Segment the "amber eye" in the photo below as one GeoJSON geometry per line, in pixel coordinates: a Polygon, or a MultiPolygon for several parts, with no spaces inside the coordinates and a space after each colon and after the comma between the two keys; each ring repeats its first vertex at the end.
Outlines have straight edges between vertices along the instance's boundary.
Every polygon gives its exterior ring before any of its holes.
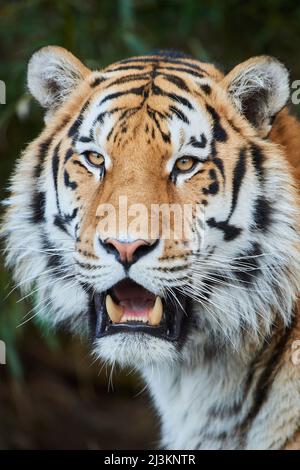
{"type": "Polygon", "coordinates": [[[103,155],[97,153],[92,151],[86,151],[88,152],[84,152],[85,160],[86,158],[87,162],[91,164],[92,166],[100,168],[101,167],[104,165],[104,159],[103,155]]]}
{"type": "Polygon", "coordinates": [[[186,156],[187,157],[182,157],[177,160],[174,167],[175,169],[181,172],[186,172],[191,170],[195,165],[197,161],[196,159],[192,157],[186,156]]]}

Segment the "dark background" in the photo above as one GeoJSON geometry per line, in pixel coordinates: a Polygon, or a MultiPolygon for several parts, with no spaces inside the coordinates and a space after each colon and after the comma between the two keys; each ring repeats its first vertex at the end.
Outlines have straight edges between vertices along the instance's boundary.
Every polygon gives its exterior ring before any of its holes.
{"type": "MultiPolygon", "coordinates": [[[[174,48],[193,55],[197,58],[214,62],[226,70],[253,55],[264,54],[274,55],[284,62],[290,70],[292,80],[300,78],[300,2],[289,0],[240,1],[234,0],[118,0],[58,0],[6,1],[0,0],[0,79],[5,81],[7,89],[6,105],[0,105],[0,198],[4,198],[9,176],[15,159],[25,145],[38,135],[43,125],[41,110],[25,91],[26,63],[36,49],[49,44],[60,45],[69,49],[91,68],[99,68],[127,56],[147,53],[156,48],[174,48]]],[[[0,365],[0,449],[125,449],[152,448],[158,440],[158,423],[142,383],[131,371],[110,373],[99,362],[93,363],[84,344],[62,333],[56,334],[46,330],[34,319],[21,326],[24,316],[33,307],[29,298],[19,302],[20,296],[15,290],[7,297],[13,286],[10,276],[5,270],[1,259],[0,272],[0,338],[7,344],[7,365],[0,365]]]]}

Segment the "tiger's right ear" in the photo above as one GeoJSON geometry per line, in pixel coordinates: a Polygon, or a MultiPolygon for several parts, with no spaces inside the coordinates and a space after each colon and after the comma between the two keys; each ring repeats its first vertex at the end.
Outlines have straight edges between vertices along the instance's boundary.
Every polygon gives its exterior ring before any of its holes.
{"type": "Polygon", "coordinates": [[[27,74],[27,83],[29,91],[46,110],[50,113],[56,109],[67,99],[70,94],[91,71],[86,67],[72,54],[62,47],[54,46],[48,46],[41,49],[34,53],[29,62],[27,74]]]}

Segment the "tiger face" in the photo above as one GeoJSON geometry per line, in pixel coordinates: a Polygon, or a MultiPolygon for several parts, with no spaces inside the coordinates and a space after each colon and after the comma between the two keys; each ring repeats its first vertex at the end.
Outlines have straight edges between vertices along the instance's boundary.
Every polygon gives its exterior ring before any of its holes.
{"type": "Polygon", "coordinates": [[[288,96],[288,73],[281,63],[269,57],[254,58],[238,66],[225,76],[214,66],[181,56],[159,55],[133,58],[116,63],[101,71],[92,72],[67,51],[58,47],[46,47],[34,54],[28,66],[28,85],[31,92],[46,110],[45,127],[40,136],[28,146],[16,166],[4,226],[7,243],[7,261],[14,269],[15,277],[20,286],[38,292],[37,312],[55,324],[67,324],[81,333],[89,334],[96,354],[107,361],[136,366],[191,359],[197,349],[205,348],[217,338],[237,344],[247,330],[254,335],[269,328],[273,318],[262,314],[266,304],[285,310],[285,301],[281,289],[274,289],[274,283],[290,262],[279,234],[284,233],[285,243],[294,244],[292,221],[294,191],[286,162],[279,148],[267,139],[275,115],[286,103],[288,96]],[[189,230],[176,230],[176,210],[180,216],[179,227],[186,224],[189,230]],[[167,209],[165,219],[162,208],[167,209]]]}

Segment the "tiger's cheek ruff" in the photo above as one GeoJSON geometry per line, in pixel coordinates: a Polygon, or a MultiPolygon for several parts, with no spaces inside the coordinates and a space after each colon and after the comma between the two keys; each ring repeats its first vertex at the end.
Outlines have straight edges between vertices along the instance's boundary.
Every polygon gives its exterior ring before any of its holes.
{"type": "MultiPolygon", "coordinates": [[[[44,132],[36,143],[31,144],[25,152],[23,157],[18,161],[16,175],[13,179],[12,188],[13,195],[6,202],[8,209],[3,232],[9,234],[7,241],[7,264],[14,267],[14,277],[18,286],[25,292],[32,290],[38,293],[35,313],[39,313],[43,317],[48,317],[49,324],[57,324],[72,318],[72,323],[75,328],[77,318],[87,308],[87,297],[83,288],[75,277],[73,254],[75,245],[74,240],[75,227],[70,226],[77,214],[77,210],[72,203],[63,195],[58,196],[61,178],[59,173],[63,147],[59,135],[70,122],[66,117],[54,128],[44,132]],[[82,310],[78,311],[78,305],[82,305],[82,310]],[[66,296],[67,291],[70,295],[66,296]]],[[[83,316],[79,332],[87,331],[86,322],[83,316]]]]}

